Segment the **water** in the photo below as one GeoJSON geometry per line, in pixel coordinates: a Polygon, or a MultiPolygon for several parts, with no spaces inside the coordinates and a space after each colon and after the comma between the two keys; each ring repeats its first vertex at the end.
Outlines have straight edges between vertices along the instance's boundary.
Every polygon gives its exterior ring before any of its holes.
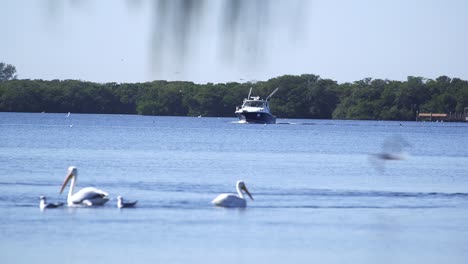
{"type": "Polygon", "coordinates": [[[142,116],[57,114],[0,113],[0,263],[83,263],[93,261],[116,263],[237,263],[241,262],[278,263],[465,263],[468,256],[468,123],[433,123],[317,120],[278,120],[278,125],[257,125],[239,124],[232,118],[149,117],[142,116]],[[41,212],[38,207],[40,195],[46,195],[51,202],[64,201],[67,195],[58,193],[69,165],[79,167],[78,187],[94,186],[109,192],[113,198],[102,208],[61,208],[41,212]],[[248,202],[247,209],[225,209],[212,206],[210,202],[219,193],[235,191],[235,181],[243,179],[256,200],[248,202]],[[382,152],[383,144],[391,137],[408,143],[405,160],[384,161],[373,158],[371,154],[382,152]],[[118,210],[115,199],[117,195],[139,202],[136,208],[118,210]]]}

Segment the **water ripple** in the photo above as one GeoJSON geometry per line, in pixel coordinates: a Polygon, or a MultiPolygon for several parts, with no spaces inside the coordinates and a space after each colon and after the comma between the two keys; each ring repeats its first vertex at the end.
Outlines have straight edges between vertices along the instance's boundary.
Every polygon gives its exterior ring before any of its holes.
{"type": "Polygon", "coordinates": [[[308,196],[331,197],[374,197],[397,198],[432,198],[430,197],[439,198],[468,198],[468,193],[464,193],[458,192],[454,193],[432,192],[404,192],[382,191],[364,191],[342,190],[313,189],[312,189],[304,189],[300,190],[290,190],[279,192],[272,191],[264,192],[257,192],[256,195],[269,196],[308,196]]]}

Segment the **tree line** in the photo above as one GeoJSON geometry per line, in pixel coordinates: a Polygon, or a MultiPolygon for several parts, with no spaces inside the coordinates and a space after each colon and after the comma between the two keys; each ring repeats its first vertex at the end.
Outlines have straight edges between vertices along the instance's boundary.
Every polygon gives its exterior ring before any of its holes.
{"type": "Polygon", "coordinates": [[[5,80],[0,80],[0,112],[59,112],[182,116],[200,116],[233,117],[235,107],[241,104],[251,88],[253,88],[252,95],[258,95],[265,99],[277,86],[279,90],[271,99],[271,112],[279,118],[331,119],[403,120],[415,120],[416,112],[433,112],[446,113],[463,112],[468,105],[468,81],[442,76],[434,80],[420,77],[408,77],[406,81],[385,80],[368,78],[350,83],[338,84],[335,80],[321,78],[317,75],[304,74],[302,75],[284,75],[267,81],[238,83],[239,82],[196,84],[192,82],[172,81],[157,81],[141,83],[98,83],[76,80],[35,80],[10,78],[5,80]]]}

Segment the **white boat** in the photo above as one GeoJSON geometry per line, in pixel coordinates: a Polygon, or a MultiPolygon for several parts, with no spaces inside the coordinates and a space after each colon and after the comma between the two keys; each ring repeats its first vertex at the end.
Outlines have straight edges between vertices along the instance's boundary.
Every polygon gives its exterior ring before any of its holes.
{"type": "Polygon", "coordinates": [[[251,96],[252,87],[248,96],[243,102],[242,106],[236,107],[235,113],[238,117],[241,122],[253,123],[266,124],[276,124],[276,117],[270,113],[269,101],[268,101],[271,96],[277,92],[279,88],[277,88],[264,100],[257,96],[251,96]]]}

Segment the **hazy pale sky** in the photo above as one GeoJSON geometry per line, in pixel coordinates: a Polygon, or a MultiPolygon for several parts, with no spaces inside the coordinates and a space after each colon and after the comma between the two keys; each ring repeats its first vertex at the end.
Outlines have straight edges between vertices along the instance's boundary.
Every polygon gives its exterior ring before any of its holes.
{"type": "Polygon", "coordinates": [[[15,65],[20,79],[77,79],[99,82],[143,82],[155,80],[187,80],[195,83],[264,80],[286,74],[315,74],[341,82],[353,82],[367,77],[397,80],[405,80],[407,76],[420,76],[432,79],[442,75],[468,79],[468,0],[338,0],[170,0],[1,0],[0,15],[3,24],[0,43],[0,61],[15,65]]]}

